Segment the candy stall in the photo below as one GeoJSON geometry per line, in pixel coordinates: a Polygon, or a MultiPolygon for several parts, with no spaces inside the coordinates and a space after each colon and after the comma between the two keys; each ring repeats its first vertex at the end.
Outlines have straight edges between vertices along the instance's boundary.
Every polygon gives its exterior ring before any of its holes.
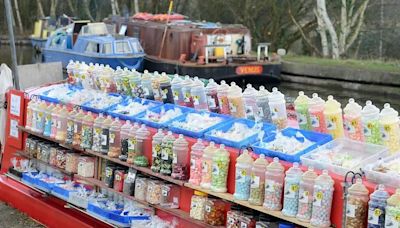
{"type": "Polygon", "coordinates": [[[399,151],[400,132],[397,112],[387,103],[381,111],[369,101],[363,107],[352,98],[344,107],[331,95],[325,100],[316,94],[309,97],[301,91],[294,104],[297,119],[288,118],[285,95],[275,87],[271,92],[261,86],[257,89],[248,84],[244,91],[234,83],[207,81],[194,77],[145,72],[141,73],[120,68],[114,69],[105,66],[71,61],[67,68],[68,80],[21,91],[13,90],[8,93],[7,143],[3,154],[0,181],[1,199],[23,211],[42,223],[51,227],[61,224],[68,227],[256,227],[400,227],[400,164],[399,151]]]}

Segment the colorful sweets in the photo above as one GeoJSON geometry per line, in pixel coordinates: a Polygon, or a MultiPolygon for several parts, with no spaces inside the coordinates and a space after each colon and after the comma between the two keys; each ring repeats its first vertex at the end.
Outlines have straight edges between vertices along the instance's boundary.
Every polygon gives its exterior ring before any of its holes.
{"type": "Polygon", "coordinates": [[[348,190],[347,202],[346,207],[346,228],[354,228],[365,227],[365,223],[367,215],[368,207],[368,202],[369,198],[368,195],[369,193],[367,188],[363,184],[361,179],[357,179],[355,184],[352,185],[348,190]]]}
{"type": "Polygon", "coordinates": [[[256,118],[255,118],[257,121],[260,120],[268,122],[272,122],[271,118],[271,114],[270,110],[268,97],[270,94],[268,90],[266,90],[264,86],[260,86],[256,98],[257,110],[256,114],[256,118]]]}
{"type": "Polygon", "coordinates": [[[385,220],[385,227],[389,227],[398,228],[400,225],[399,219],[400,217],[400,189],[396,189],[396,192],[391,197],[387,199],[386,213],[385,220]]]}
{"type": "Polygon", "coordinates": [[[249,198],[248,200],[250,204],[259,206],[263,204],[264,199],[265,181],[265,174],[268,163],[266,159],[264,154],[260,154],[260,155],[253,164],[253,166],[251,170],[251,178],[250,193],[249,198]]]}
{"type": "Polygon", "coordinates": [[[272,90],[272,92],[268,98],[269,100],[269,106],[271,111],[271,115],[272,123],[276,125],[278,129],[283,129],[287,127],[287,117],[286,104],[285,97],[275,86],[272,90]]]}
{"type": "Polygon", "coordinates": [[[339,138],[344,136],[343,124],[342,113],[341,104],[337,101],[334,99],[332,95],[330,95],[329,97],[328,95],[328,100],[326,101],[324,111],[324,115],[326,123],[327,133],[331,134],[334,139],[339,138]]]}
{"type": "Polygon", "coordinates": [[[334,182],[328,174],[328,170],[323,170],[321,175],[315,179],[315,183],[313,191],[313,197],[312,214],[310,222],[312,226],[319,227],[330,227],[331,223],[330,218],[331,213],[332,203],[334,188],[334,182]]]}
{"type": "Polygon", "coordinates": [[[228,172],[229,168],[230,156],[229,152],[225,149],[225,145],[221,144],[219,149],[213,154],[212,161],[212,165],[211,186],[211,190],[215,192],[226,192],[227,190],[227,180],[228,172]]]}
{"type": "Polygon", "coordinates": [[[304,95],[304,91],[300,91],[298,96],[294,102],[297,119],[299,126],[300,129],[307,130],[311,130],[311,121],[309,111],[309,105],[310,99],[308,96],[304,95]]]}
{"type": "Polygon", "coordinates": [[[354,140],[360,141],[364,141],[363,129],[362,125],[361,116],[362,108],[359,104],[355,102],[353,98],[349,98],[349,102],[345,107],[343,111],[344,111],[343,119],[344,121],[344,128],[346,137],[351,139],[354,140]]]}
{"type": "Polygon", "coordinates": [[[284,177],[284,167],[280,164],[279,160],[280,159],[276,157],[272,160],[274,161],[268,165],[266,170],[265,177],[265,194],[263,206],[269,210],[273,210],[278,211],[282,209],[282,204],[281,202],[283,189],[284,177]]]}
{"type": "Polygon", "coordinates": [[[381,128],[381,132],[383,141],[383,145],[387,146],[392,154],[396,153],[400,148],[400,134],[399,121],[398,112],[394,110],[394,109],[390,107],[390,104],[386,103],[381,111],[379,118],[379,120],[381,128]]]}
{"type": "Polygon", "coordinates": [[[376,106],[372,104],[372,102],[368,100],[365,105],[361,112],[361,120],[363,128],[363,133],[365,142],[370,143],[381,145],[382,145],[382,137],[380,129],[379,116],[380,111],[379,110],[376,106]]]}
{"type": "Polygon", "coordinates": [[[214,142],[210,142],[210,143],[204,150],[204,152],[202,156],[202,173],[200,186],[203,188],[208,189],[211,187],[212,169],[213,159],[212,161],[215,151],[216,153],[217,148],[215,146],[214,142]]]}
{"type": "Polygon", "coordinates": [[[208,83],[206,87],[205,87],[207,103],[208,105],[208,110],[211,111],[209,112],[220,113],[220,106],[219,104],[217,92],[218,88],[218,84],[211,78],[208,83]]]}
{"type": "Polygon", "coordinates": [[[205,148],[204,144],[200,138],[199,138],[195,144],[191,147],[190,160],[190,174],[189,183],[199,186],[201,182],[202,174],[202,162],[203,152],[205,148]]]}
{"type": "Polygon", "coordinates": [[[245,116],[246,118],[251,120],[255,120],[255,116],[257,115],[258,107],[256,101],[257,93],[258,93],[256,89],[253,88],[251,84],[247,84],[246,88],[243,93],[243,98],[245,110],[245,116]]]}
{"type": "Polygon", "coordinates": [[[152,143],[152,163],[151,170],[154,172],[160,172],[162,160],[161,153],[162,155],[162,142],[165,135],[162,130],[163,129],[158,129],[157,133],[153,136],[152,143]]]}
{"type": "Polygon", "coordinates": [[[230,88],[228,84],[223,80],[220,83],[220,85],[217,90],[218,104],[219,102],[220,109],[220,113],[223,114],[230,114],[230,106],[228,98],[228,92],[230,88]]]}
{"type": "Polygon", "coordinates": [[[237,86],[235,82],[232,82],[227,95],[229,104],[230,112],[231,115],[238,118],[242,118],[245,117],[244,103],[243,99],[242,90],[239,86],[237,86]]]}
{"type": "Polygon", "coordinates": [[[294,217],[296,216],[298,211],[299,193],[299,186],[301,179],[303,173],[299,167],[299,165],[296,161],[294,164],[293,162],[293,167],[286,171],[285,183],[284,192],[283,206],[282,213],[286,216],[290,217],[294,217]]]}
{"type": "Polygon", "coordinates": [[[199,191],[194,191],[194,194],[191,199],[190,213],[190,217],[199,220],[204,220],[205,211],[205,207],[207,199],[207,194],[204,193],[199,191]]]}
{"type": "Polygon", "coordinates": [[[160,173],[166,175],[171,175],[172,171],[173,151],[173,146],[175,139],[175,137],[171,134],[173,133],[169,131],[165,137],[163,138],[161,146],[161,164],[160,173]]]}
{"type": "Polygon", "coordinates": [[[310,221],[312,215],[313,197],[315,180],[318,176],[314,171],[313,167],[309,167],[307,171],[302,175],[299,187],[299,192],[298,211],[296,217],[298,219],[301,221],[308,222],[310,221]]]}
{"type": "Polygon", "coordinates": [[[326,126],[325,115],[324,117],[325,101],[321,98],[319,97],[317,93],[313,93],[311,99],[309,103],[309,112],[311,124],[311,130],[322,133],[326,133],[327,131],[326,126]]]}
{"type": "Polygon", "coordinates": [[[188,176],[188,171],[186,166],[189,150],[188,143],[187,141],[181,133],[178,138],[173,142],[172,155],[173,159],[172,160],[172,172],[171,177],[175,179],[182,180],[186,180],[188,176]]]}
{"type": "Polygon", "coordinates": [[[205,204],[205,208],[204,219],[207,224],[214,226],[221,226],[225,225],[225,207],[226,207],[225,203],[221,200],[213,198],[210,198],[206,200],[205,204]]]}
{"type": "Polygon", "coordinates": [[[248,200],[248,199],[250,195],[251,175],[251,169],[253,165],[253,160],[246,149],[245,149],[242,154],[238,157],[236,161],[235,182],[235,189],[234,198],[240,200],[248,200]]]}
{"type": "Polygon", "coordinates": [[[368,228],[384,228],[385,226],[385,211],[387,204],[386,200],[390,197],[387,191],[385,191],[385,187],[383,185],[379,185],[377,189],[370,195],[370,198],[368,212],[368,228]]]}

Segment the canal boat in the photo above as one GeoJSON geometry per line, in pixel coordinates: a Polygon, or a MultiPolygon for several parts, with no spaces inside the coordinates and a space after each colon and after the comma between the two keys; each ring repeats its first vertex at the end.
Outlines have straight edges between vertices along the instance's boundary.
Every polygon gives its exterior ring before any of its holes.
{"type": "Polygon", "coordinates": [[[144,52],[137,38],[123,36],[109,33],[106,24],[102,23],[90,23],[87,21],[80,21],[56,30],[52,36],[50,36],[43,50],[43,62],[62,62],[64,69],[70,60],[79,61],[88,63],[90,62],[108,65],[114,68],[118,66],[122,67],[126,67],[130,69],[142,70],[143,62],[144,52]]]}
{"type": "Polygon", "coordinates": [[[141,13],[129,18],[115,16],[104,19],[104,23],[115,25],[117,31],[124,31],[127,36],[138,38],[142,45],[146,54],[143,68],[153,71],[166,72],[172,74],[188,75],[197,76],[205,78],[213,78],[217,80],[255,76],[257,80],[270,81],[280,81],[281,65],[279,56],[275,55],[268,55],[268,49],[269,43],[260,43],[257,47],[257,55],[251,55],[251,49],[252,45],[250,32],[245,26],[236,24],[225,24],[206,22],[198,22],[187,20],[186,17],[179,15],[155,15],[141,13]]]}

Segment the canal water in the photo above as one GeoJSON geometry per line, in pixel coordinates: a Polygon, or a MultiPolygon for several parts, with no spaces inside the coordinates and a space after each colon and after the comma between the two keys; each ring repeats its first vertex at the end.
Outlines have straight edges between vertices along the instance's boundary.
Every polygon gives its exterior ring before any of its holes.
{"type": "MultiPolygon", "coordinates": [[[[307,95],[311,96],[312,93],[317,92],[322,98],[326,99],[328,95],[333,95],[338,101],[342,103],[342,109],[346,105],[349,98],[354,98],[357,102],[363,106],[366,100],[370,100],[381,109],[384,103],[389,102],[395,109],[400,111],[400,100],[392,98],[388,95],[384,95],[383,93],[373,92],[362,92],[357,90],[345,89],[334,87],[321,87],[314,85],[296,83],[282,82],[278,84],[266,84],[260,83],[258,79],[256,84],[252,83],[257,89],[259,85],[264,85],[269,91],[275,86],[287,96],[289,101],[293,101],[297,96],[299,91],[304,91],[307,95]]],[[[17,60],[19,65],[41,62],[41,56],[35,52],[31,46],[17,46],[17,60]]],[[[10,47],[6,45],[0,45],[0,63],[4,63],[11,64],[10,47]]],[[[245,83],[242,80],[236,83],[245,87],[245,83]]]]}

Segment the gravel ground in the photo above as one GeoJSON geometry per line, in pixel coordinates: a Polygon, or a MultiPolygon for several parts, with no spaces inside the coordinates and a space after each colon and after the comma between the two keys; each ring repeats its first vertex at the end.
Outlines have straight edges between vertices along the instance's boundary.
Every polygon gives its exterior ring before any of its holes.
{"type": "Polygon", "coordinates": [[[9,206],[2,202],[0,202],[0,228],[43,228],[45,227],[41,225],[33,220],[23,213],[9,206]]]}

